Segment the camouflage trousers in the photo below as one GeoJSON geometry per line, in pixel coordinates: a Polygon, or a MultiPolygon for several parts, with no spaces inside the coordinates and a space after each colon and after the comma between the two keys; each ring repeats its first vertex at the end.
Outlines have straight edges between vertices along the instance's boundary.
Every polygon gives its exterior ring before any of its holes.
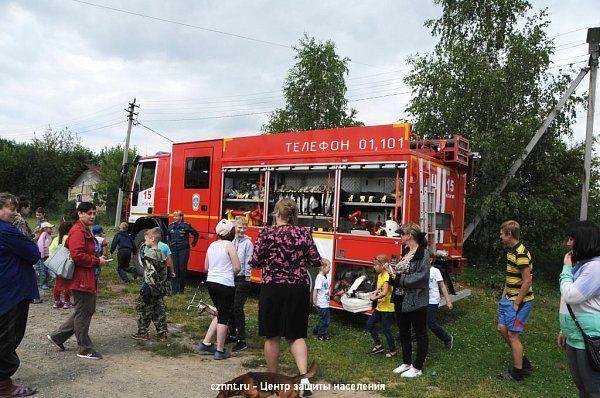
{"type": "Polygon", "coordinates": [[[151,322],[153,322],[156,328],[157,334],[167,333],[167,309],[162,296],[152,297],[150,303],[146,304],[140,295],[137,302],[136,309],[138,317],[138,333],[147,333],[151,322]]]}

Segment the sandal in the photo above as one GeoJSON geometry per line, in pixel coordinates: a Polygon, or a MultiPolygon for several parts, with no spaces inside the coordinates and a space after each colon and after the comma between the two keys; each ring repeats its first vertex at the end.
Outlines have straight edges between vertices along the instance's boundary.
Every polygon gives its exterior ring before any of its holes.
{"type": "Polygon", "coordinates": [[[386,358],[393,358],[397,357],[397,352],[395,351],[390,351],[392,352],[387,352],[385,355],[386,358]]]}
{"type": "Polygon", "coordinates": [[[6,395],[0,395],[0,398],[6,398],[23,397],[32,395],[37,393],[37,389],[32,387],[14,386],[15,388],[10,394],[6,395]]]}

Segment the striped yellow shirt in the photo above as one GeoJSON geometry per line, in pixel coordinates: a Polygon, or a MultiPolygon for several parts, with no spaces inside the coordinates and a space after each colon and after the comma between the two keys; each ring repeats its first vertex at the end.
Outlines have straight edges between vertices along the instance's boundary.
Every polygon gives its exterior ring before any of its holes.
{"type": "MultiPolygon", "coordinates": [[[[529,268],[532,273],[533,266],[531,256],[529,252],[521,242],[520,242],[508,250],[506,255],[507,263],[507,272],[505,286],[506,286],[507,296],[508,300],[515,301],[518,295],[523,282],[521,271],[526,268],[529,268]]],[[[532,288],[531,286],[523,299],[523,302],[527,302],[534,299],[532,288]]]]}

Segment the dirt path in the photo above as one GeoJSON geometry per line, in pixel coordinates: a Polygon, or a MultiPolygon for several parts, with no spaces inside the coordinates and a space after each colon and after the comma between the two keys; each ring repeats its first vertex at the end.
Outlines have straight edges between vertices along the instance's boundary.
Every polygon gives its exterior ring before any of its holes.
{"type": "MultiPolygon", "coordinates": [[[[226,361],[214,361],[211,356],[195,355],[186,355],[176,358],[165,358],[140,349],[137,343],[127,336],[137,328],[134,317],[118,312],[107,300],[100,300],[91,325],[90,335],[97,348],[104,356],[104,360],[94,361],[76,358],[76,343],[73,337],[65,344],[67,350],[61,353],[47,341],[46,335],[63,321],[73,310],[54,310],[50,308],[51,298],[49,292],[44,292],[45,303],[31,306],[26,335],[18,350],[22,363],[14,378],[17,383],[38,388],[39,392],[36,397],[68,398],[73,397],[102,397],[109,398],[132,397],[214,397],[218,393],[211,389],[211,384],[224,382],[250,370],[242,366],[243,357],[234,357],[226,361]]],[[[321,391],[315,393],[314,397],[380,397],[375,393],[365,392],[321,391]]]]}

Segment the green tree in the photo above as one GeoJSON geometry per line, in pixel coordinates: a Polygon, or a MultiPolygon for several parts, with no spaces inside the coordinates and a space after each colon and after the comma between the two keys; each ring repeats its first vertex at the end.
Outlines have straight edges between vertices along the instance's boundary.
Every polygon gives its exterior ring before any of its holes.
{"type": "MultiPolygon", "coordinates": [[[[101,201],[106,204],[107,212],[109,218],[114,217],[114,209],[116,209],[116,204],[118,195],[120,180],[121,166],[123,157],[124,147],[120,145],[110,147],[106,147],[101,150],[99,157],[100,170],[99,173],[100,181],[98,185],[98,192],[101,201]]],[[[133,161],[137,153],[136,148],[130,149],[128,155],[129,162],[133,161]]],[[[130,181],[132,171],[130,167],[126,181],[130,181]]],[[[125,201],[127,193],[124,194],[125,201]]]]}
{"type": "Polygon", "coordinates": [[[6,140],[0,140],[0,163],[2,167],[0,171],[0,191],[8,191],[20,196],[24,196],[31,200],[34,206],[42,206],[52,211],[60,209],[65,201],[68,189],[81,172],[86,168],[85,164],[94,164],[97,160],[95,155],[88,149],[83,147],[79,137],[67,129],[55,131],[49,127],[40,137],[35,136],[31,143],[18,143],[6,140]]]}
{"type": "Polygon", "coordinates": [[[262,128],[263,132],[271,133],[320,129],[364,125],[355,119],[357,112],[354,108],[347,109],[345,76],[348,72],[348,66],[349,58],[340,58],[335,51],[335,44],[330,40],[323,42],[319,42],[305,34],[300,40],[300,47],[293,47],[296,52],[295,58],[297,62],[289,72],[283,87],[286,104],[284,108],[276,110],[271,114],[270,119],[262,128]]]}
{"type": "Polygon", "coordinates": [[[563,250],[564,225],[578,216],[583,157],[581,145],[568,146],[565,139],[571,137],[576,107],[582,99],[574,96],[561,111],[542,139],[502,194],[490,196],[517,157],[522,154],[526,145],[570,82],[572,74],[551,74],[549,68],[554,46],[552,39],[545,34],[548,23],[545,10],[533,13],[528,0],[492,0],[483,2],[474,0],[433,0],[444,9],[441,18],[424,23],[439,39],[434,51],[428,54],[417,54],[409,59],[412,69],[405,80],[414,94],[407,110],[419,134],[428,137],[458,133],[468,138],[473,149],[483,156],[476,165],[475,192],[468,200],[466,222],[470,220],[485,202],[491,204],[491,211],[468,241],[467,252],[472,257],[490,257],[492,249],[498,249],[498,226],[504,219],[516,219],[522,224],[524,237],[537,255],[563,250]]]}

